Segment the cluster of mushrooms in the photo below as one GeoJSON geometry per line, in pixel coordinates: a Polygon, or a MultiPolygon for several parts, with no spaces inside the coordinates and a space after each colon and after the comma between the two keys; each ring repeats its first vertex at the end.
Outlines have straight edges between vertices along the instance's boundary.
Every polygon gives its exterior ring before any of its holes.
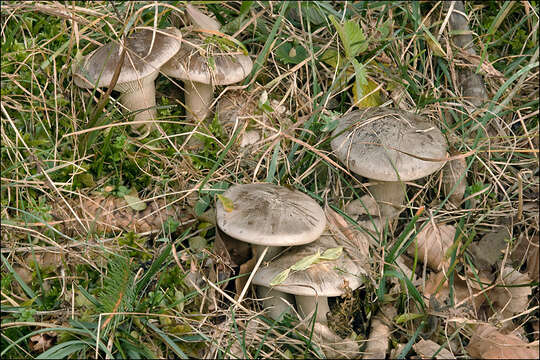
{"type": "MultiPolygon", "coordinates": [[[[236,240],[253,244],[253,253],[262,256],[263,265],[252,274],[252,282],[270,317],[278,320],[295,305],[300,316],[307,318],[315,315],[315,329],[328,334],[328,298],[342,295],[346,289],[354,290],[362,285],[365,260],[351,257],[350,252],[342,252],[337,260],[319,262],[303,270],[293,271],[278,285],[271,286],[272,279],[305,257],[344,245],[328,230],[326,214],[318,203],[306,194],[288,187],[266,183],[237,185],[231,187],[222,195],[233,203],[232,208],[227,208],[219,201],[216,205],[217,231],[236,240]]],[[[156,120],[155,81],[159,73],[184,81],[186,113],[187,120],[195,123],[208,117],[213,99],[213,86],[236,83],[248,76],[254,64],[246,54],[210,51],[203,38],[182,39],[181,31],[173,27],[164,29],[145,29],[136,31],[121,44],[115,43],[104,45],[85,57],[74,73],[75,84],[84,88],[108,87],[115,82],[113,90],[121,93],[119,101],[130,113],[134,113],[134,130],[141,132],[141,127],[148,133],[156,120]]],[[[381,225],[396,218],[405,205],[406,191],[405,183],[430,175],[444,166],[447,150],[445,138],[437,127],[419,116],[402,110],[377,107],[354,111],[342,117],[332,135],[331,147],[335,155],[350,171],[370,180],[369,193],[363,199],[374,199],[377,205],[376,210],[366,211],[371,217],[364,227],[376,232],[381,225]]],[[[209,33],[219,31],[220,25],[188,3],[186,12],[196,32],[209,33]]]]}
{"type": "MultiPolygon", "coordinates": [[[[195,36],[183,39],[181,31],[173,26],[165,29],[138,29],[125,39],[124,43],[110,43],[100,47],[84,58],[75,68],[73,73],[75,84],[80,87],[91,89],[98,87],[108,87],[114,82],[113,90],[121,93],[119,101],[130,114],[135,114],[132,129],[136,132],[148,134],[152,129],[157,117],[154,82],[159,73],[184,81],[186,118],[189,123],[196,123],[205,119],[210,111],[213,99],[214,85],[227,85],[239,82],[250,74],[253,64],[250,57],[240,52],[227,52],[217,45],[195,36]],[[120,67],[117,79],[113,81],[118,67],[120,67]]],[[[185,32],[204,34],[219,31],[220,23],[205,15],[189,3],[185,9],[192,26],[185,32]]]]}
{"type": "MultiPolygon", "coordinates": [[[[264,263],[252,276],[252,282],[256,287],[257,296],[262,299],[268,315],[277,320],[295,304],[297,312],[304,318],[311,318],[315,313],[315,331],[328,334],[328,298],[343,295],[347,287],[352,291],[363,284],[365,272],[361,265],[370,262],[362,259],[351,257],[350,252],[342,252],[338,259],[319,262],[303,270],[291,271],[285,280],[274,286],[270,283],[276,276],[303,259],[326,250],[345,245],[328,230],[326,214],[318,203],[306,194],[294,189],[267,183],[234,185],[222,194],[233,206],[226,206],[219,200],[216,205],[216,217],[217,231],[237,240],[252,244],[255,254],[263,257],[264,263]]],[[[394,220],[404,207],[406,190],[405,183],[427,176],[438,170],[444,165],[447,154],[446,140],[439,129],[419,116],[402,110],[383,108],[369,108],[352,112],[340,118],[331,143],[334,154],[353,172],[371,180],[369,189],[378,206],[376,211],[362,225],[374,232],[385,222],[394,220]]],[[[335,335],[329,340],[334,342],[332,357],[339,355],[339,348],[350,346],[352,342],[340,339],[335,335]]]]}

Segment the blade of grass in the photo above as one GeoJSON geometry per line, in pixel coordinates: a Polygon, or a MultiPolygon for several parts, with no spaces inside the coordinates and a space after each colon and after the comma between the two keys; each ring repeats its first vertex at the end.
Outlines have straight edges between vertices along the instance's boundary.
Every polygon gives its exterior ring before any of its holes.
{"type": "Polygon", "coordinates": [[[160,329],[158,328],[153,324],[149,321],[145,319],[142,319],[141,321],[160,336],[165,342],[179,358],[184,359],[188,359],[189,357],[180,349],[176,343],[160,329]]]}
{"type": "MultiPolygon", "coordinates": [[[[262,51],[258,56],[255,61],[250,75],[244,80],[243,85],[246,85],[256,74],[264,65],[265,63],[278,30],[284,17],[285,12],[289,6],[289,2],[282,2],[281,7],[280,13],[269,34],[262,51]]],[[[246,89],[249,91],[253,85],[253,84],[246,89]]]]}

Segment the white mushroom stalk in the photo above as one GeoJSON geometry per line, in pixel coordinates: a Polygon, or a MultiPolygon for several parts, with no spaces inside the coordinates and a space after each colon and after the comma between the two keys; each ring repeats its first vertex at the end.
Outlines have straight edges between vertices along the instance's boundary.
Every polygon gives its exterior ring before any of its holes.
{"type": "Polygon", "coordinates": [[[125,106],[128,110],[135,112],[134,117],[134,121],[137,123],[132,126],[140,131],[143,128],[150,132],[152,123],[157,119],[155,92],[155,88],[154,81],[158,75],[158,71],[156,71],[152,74],[139,80],[123,84],[115,87],[115,90],[121,92],[122,94],[119,99],[120,103],[125,106]]]}

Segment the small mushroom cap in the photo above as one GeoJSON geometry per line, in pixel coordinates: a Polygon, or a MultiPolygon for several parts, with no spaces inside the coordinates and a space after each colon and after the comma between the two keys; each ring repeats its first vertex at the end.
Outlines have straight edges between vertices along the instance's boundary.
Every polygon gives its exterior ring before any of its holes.
{"type": "Polygon", "coordinates": [[[402,110],[375,107],[362,110],[354,111],[341,118],[337,127],[332,134],[336,137],[331,141],[331,145],[337,157],[353,171],[358,174],[367,178],[382,181],[411,181],[427,176],[441,168],[445,161],[427,161],[407,155],[404,152],[424,158],[439,159],[446,157],[447,149],[446,140],[439,129],[419,116],[402,110]],[[402,153],[390,148],[399,149],[402,153]]]}
{"type": "Polygon", "coordinates": [[[326,219],[323,209],[309,196],[299,191],[272,184],[247,184],[231,186],[222,196],[232,201],[234,207],[231,212],[225,210],[221,201],[217,201],[216,210],[217,226],[228,235],[236,239],[253,244],[269,246],[292,246],[305,244],[316,240],[323,232],[326,225],[326,219]]]}
{"type": "Polygon", "coordinates": [[[188,3],[186,6],[186,10],[188,17],[190,21],[195,27],[199,29],[208,30],[219,31],[221,26],[219,22],[203,13],[199,9],[192,5],[188,3]]]}
{"type": "MultiPolygon", "coordinates": [[[[359,276],[362,271],[359,265],[348,256],[344,250],[338,259],[314,264],[305,270],[291,271],[286,280],[282,283],[273,287],[274,289],[295,295],[312,296],[316,295],[329,297],[342,295],[345,290],[343,286],[346,279],[348,286],[353,290],[359,287],[362,283],[361,277],[359,276]]],[[[326,249],[333,248],[340,246],[333,236],[325,234],[315,241],[306,245],[296,247],[292,247],[278,258],[259,268],[253,278],[253,284],[269,287],[271,282],[276,275],[308,256],[316,254],[318,250],[322,254],[326,249]]]]}
{"type": "Polygon", "coordinates": [[[165,75],[180,79],[184,81],[189,81],[215,85],[228,85],[239,82],[249,75],[253,66],[253,62],[249,56],[241,54],[230,54],[222,52],[212,54],[207,56],[201,55],[198,49],[191,45],[185,44],[176,55],[160,69],[165,75]],[[213,64],[210,63],[210,58],[213,58],[213,64]]]}
{"type": "MultiPolygon", "coordinates": [[[[181,45],[181,32],[175,28],[168,28],[155,31],[145,29],[138,31],[125,40],[127,50],[117,83],[117,87],[129,82],[136,81],[156,73],[162,65],[177,53],[181,45]],[[153,44],[152,39],[155,33],[153,44]]],[[[87,56],[76,72],[75,81],[76,85],[83,88],[104,87],[110,84],[121,54],[121,46],[117,43],[109,43],[97,49],[87,56]],[[83,79],[87,79],[90,83],[83,79]]]]}

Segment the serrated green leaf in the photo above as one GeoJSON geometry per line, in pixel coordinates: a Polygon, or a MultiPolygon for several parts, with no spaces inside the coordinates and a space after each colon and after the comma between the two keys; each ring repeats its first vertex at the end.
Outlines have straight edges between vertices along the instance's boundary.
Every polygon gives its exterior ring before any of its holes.
{"type": "Polygon", "coordinates": [[[127,202],[128,206],[137,211],[142,211],[146,209],[147,205],[144,201],[141,201],[139,197],[135,188],[133,188],[129,193],[124,195],[123,197],[126,202],[127,202]]]}
{"type": "Polygon", "coordinates": [[[270,283],[270,286],[275,286],[280,284],[284,282],[287,278],[291,270],[291,268],[289,268],[279,273],[274,277],[270,283]]]}
{"type": "Polygon", "coordinates": [[[228,212],[232,212],[234,209],[234,205],[232,200],[222,195],[218,194],[217,197],[222,204],[225,211],[228,212]]]}
{"type": "Polygon", "coordinates": [[[299,271],[307,269],[310,266],[319,260],[320,256],[320,251],[317,251],[317,253],[312,255],[309,255],[300,260],[293,265],[292,265],[290,269],[292,270],[299,271]]]}
{"type": "Polygon", "coordinates": [[[351,20],[349,20],[344,24],[343,28],[345,36],[345,40],[341,40],[348,43],[349,53],[345,53],[349,58],[353,58],[357,56],[363,52],[367,49],[368,43],[359,24],[351,20]]]}
{"type": "Polygon", "coordinates": [[[343,251],[343,247],[341,245],[340,247],[330,248],[324,251],[320,256],[320,260],[325,260],[330,261],[338,259],[341,255],[343,251]]]}
{"type": "Polygon", "coordinates": [[[88,187],[92,187],[95,186],[95,182],[93,178],[92,174],[85,172],[87,173],[78,174],[76,177],[82,184],[88,187]]]}

